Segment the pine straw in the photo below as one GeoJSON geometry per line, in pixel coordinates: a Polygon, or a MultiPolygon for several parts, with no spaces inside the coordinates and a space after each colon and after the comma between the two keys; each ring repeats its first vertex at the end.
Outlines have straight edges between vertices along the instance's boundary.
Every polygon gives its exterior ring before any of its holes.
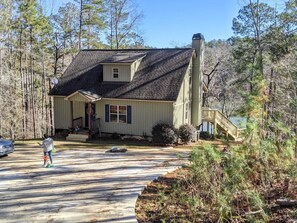
{"type": "MultiPolygon", "coordinates": [[[[203,213],[203,209],[196,208],[195,213],[202,211],[200,214],[201,218],[193,218],[191,212],[187,206],[183,205],[176,193],[176,185],[184,180],[188,173],[188,168],[183,168],[167,174],[150,183],[139,197],[136,204],[136,214],[139,223],[145,223],[152,222],[150,223],[165,222],[178,222],[182,223],[189,222],[217,222],[218,217],[211,213],[211,207],[209,207],[210,212],[206,213],[206,212],[203,213]]],[[[281,207],[276,204],[276,200],[284,197],[297,200],[297,182],[291,183],[289,187],[287,187],[286,180],[279,182],[273,182],[270,188],[263,189],[259,186],[255,185],[255,189],[258,190],[265,200],[266,210],[269,216],[269,223],[279,223],[284,222],[288,223],[297,221],[297,207],[281,207]]],[[[244,210],[243,215],[229,221],[231,222],[245,222],[246,214],[259,214],[257,211],[249,210],[244,201],[240,200],[240,196],[238,196],[238,200],[233,202],[237,204],[236,209],[244,210]]],[[[191,193],[189,190],[185,192],[191,193]]],[[[183,189],[187,190],[185,186],[183,189]]]]}

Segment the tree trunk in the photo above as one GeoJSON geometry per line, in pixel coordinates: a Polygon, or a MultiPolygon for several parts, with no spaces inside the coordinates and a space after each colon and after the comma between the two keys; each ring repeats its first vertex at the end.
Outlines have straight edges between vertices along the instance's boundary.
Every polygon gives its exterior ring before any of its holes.
{"type": "Polygon", "coordinates": [[[25,79],[24,74],[22,70],[23,65],[22,54],[22,26],[21,28],[19,38],[19,71],[21,79],[21,83],[22,101],[22,138],[25,139],[26,137],[26,113],[25,96],[25,79]]]}
{"type": "Polygon", "coordinates": [[[33,130],[33,134],[34,140],[36,137],[36,119],[36,115],[35,98],[35,83],[34,70],[33,53],[33,45],[32,26],[30,29],[30,78],[31,76],[30,80],[31,94],[31,105],[33,130]]]}
{"type": "Polygon", "coordinates": [[[79,35],[78,33],[79,41],[79,50],[81,50],[82,46],[82,27],[83,23],[82,25],[83,20],[82,22],[83,18],[83,0],[80,0],[80,9],[79,24],[79,35]]]}

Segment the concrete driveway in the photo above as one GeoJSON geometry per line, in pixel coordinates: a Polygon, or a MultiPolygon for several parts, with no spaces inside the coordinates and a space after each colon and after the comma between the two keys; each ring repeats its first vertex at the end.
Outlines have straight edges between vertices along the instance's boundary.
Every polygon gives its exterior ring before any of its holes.
{"type": "Polygon", "coordinates": [[[135,216],[135,204],[138,195],[150,181],[165,173],[173,170],[187,161],[188,152],[174,149],[133,149],[124,154],[113,154],[107,153],[103,150],[87,149],[74,149],[57,152],[54,157],[55,166],[51,168],[42,168],[42,156],[40,148],[25,147],[17,147],[15,152],[5,157],[0,157],[0,222],[10,223],[15,222],[59,222],[137,222],[135,216]],[[180,153],[183,158],[177,158],[176,153],[180,153]]]}

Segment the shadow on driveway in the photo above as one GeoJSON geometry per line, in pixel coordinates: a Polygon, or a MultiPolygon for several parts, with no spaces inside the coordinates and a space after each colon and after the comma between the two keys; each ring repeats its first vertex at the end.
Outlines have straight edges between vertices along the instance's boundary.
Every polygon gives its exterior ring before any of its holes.
{"type": "Polygon", "coordinates": [[[188,151],[182,151],[182,159],[176,157],[177,150],[172,149],[158,149],[140,150],[134,149],[123,154],[112,154],[99,150],[76,149],[60,151],[54,155],[54,168],[42,168],[42,151],[38,148],[23,147],[17,146],[15,153],[0,158],[0,196],[1,200],[0,207],[0,222],[23,222],[132,222],[136,222],[134,207],[138,195],[150,181],[174,169],[187,162],[188,151]]]}

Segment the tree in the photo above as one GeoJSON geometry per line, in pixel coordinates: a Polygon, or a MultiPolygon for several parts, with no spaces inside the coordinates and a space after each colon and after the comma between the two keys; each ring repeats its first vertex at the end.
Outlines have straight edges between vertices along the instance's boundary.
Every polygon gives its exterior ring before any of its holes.
{"type": "MultiPolygon", "coordinates": [[[[255,3],[250,0],[249,4],[245,6],[239,11],[239,15],[233,21],[233,27],[234,33],[242,37],[241,39],[237,39],[235,51],[235,57],[238,62],[237,71],[244,74],[242,80],[247,80],[249,84],[249,93],[245,95],[245,105],[243,109],[244,113],[254,122],[257,122],[258,125],[251,124],[250,126],[256,127],[251,131],[257,132],[259,137],[260,135],[261,127],[263,130],[263,117],[265,116],[264,109],[264,105],[267,99],[265,95],[266,89],[266,83],[264,73],[264,68],[263,55],[266,44],[264,40],[264,37],[268,31],[272,24],[274,16],[274,10],[269,5],[259,2],[259,0],[255,3]],[[260,127],[258,131],[256,126],[260,127]]],[[[255,142],[254,137],[252,134],[251,141],[255,142]]]]}
{"type": "Polygon", "coordinates": [[[237,79],[237,74],[235,71],[235,67],[233,62],[232,47],[230,42],[221,40],[215,40],[208,42],[205,46],[205,54],[204,77],[204,82],[208,90],[203,96],[203,106],[215,107],[228,117],[235,114],[235,113],[242,105],[242,99],[237,89],[236,83],[237,79]]]}
{"type": "Polygon", "coordinates": [[[7,121],[11,119],[13,115],[11,112],[10,108],[14,106],[13,102],[15,98],[13,94],[10,94],[11,89],[13,89],[15,75],[12,73],[10,71],[13,64],[11,52],[11,47],[12,43],[9,41],[12,34],[12,12],[13,8],[11,0],[5,0],[0,2],[0,16],[1,20],[0,29],[0,81],[1,85],[0,90],[0,135],[8,134],[9,128],[7,128],[9,124],[7,121]]]}
{"type": "Polygon", "coordinates": [[[51,61],[50,52],[49,47],[51,43],[51,28],[47,17],[43,13],[36,1],[22,0],[5,0],[0,3],[1,10],[0,14],[3,22],[0,26],[1,47],[0,51],[1,69],[1,84],[0,99],[1,103],[0,110],[0,127],[1,133],[5,136],[10,135],[11,138],[31,138],[41,136],[42,132],[46,130],[49,125],[48,112],[46,109],[48,104],[49,99],[47,95],[48,88],[45,84],[51,61]]]}
{"type": "Polygon", "coordinates": [[[143,16],[143,14],[137,10],[136,5],[130,0],[105,0],[105,4],[107,15],[107,30],[108,28],[107,36],[107,40],[109,45],[111,49],[125,48],[129,46],[137,46],[135,47],[143,46],[143,40],[139,33],[138,28],[139,28],[139,24],[143,16]]]}
{"type": "Polygon", "coordinates": [[[78,20],[80,12],[78,7],[72,3],[68,3],[64,6],[59,8],[58,13],[51,17],[51,22],[54,30],[53,33],[54,44],[53,48],[54,56],[54,71],[53,76],[57,77],[61,75],[65,69],[66,66],[72,61],[79,50],[79,34],[78,36],[79,31],[78,26],[79,28],[79,20],[78,20]]]}
{"type": "Polygon", "coordinates": [[[105,23],[103,22],[104,18],[104,10],[103,1],[101,0],[76,0],[76,1],[79,5],[79,28],[78,32],[79,42],[79,49],[85,48],[89,49],[95,47],[97,48],[102,46],[102,41],[100,40],[101,32],[105,26],[105,23]]]}
{"type": "Polygon", "coordinates": [[[282,17],[289,18],[282,14],[287,12],[280,13],[268,5],[258,2],[254,3],[250,0],[249,4],[241,9],[237,18],[233,20],[233,28],[237,36],[233,38],[233,50],[236,66],[236,71],[239,77],[238,83],[242,90],[245,100],[245,104],[242,108],[242,113],[248,117],[246,136],[243,146],[247,151],[248,158],[255,164],[252,168],[252,172],[256,172],[261,173],[260,182],[264,185],[268,185],[270,180],[269,178],[274,170],[270,167],[274,165],[280,165],[281,159],[286,158],[289,164],[293,161],[291,154],[296,144],[292,130],[297,129],[290,123],[296,123],[294,119],[294,113],[290,112],[295,105],[292,99],[295,98],[296,91],[292,88],[292,84],[296,80],[292,74],[285,67],[291,66],[296,57],[296,52],[290,50],[296,44],[292,40],[295,35],[290,35],[288,31],[288,27],[292,27],[288,22],[281,19],[282,17]],[[288,153],[291,155],[284,155],[288,153]]]}

